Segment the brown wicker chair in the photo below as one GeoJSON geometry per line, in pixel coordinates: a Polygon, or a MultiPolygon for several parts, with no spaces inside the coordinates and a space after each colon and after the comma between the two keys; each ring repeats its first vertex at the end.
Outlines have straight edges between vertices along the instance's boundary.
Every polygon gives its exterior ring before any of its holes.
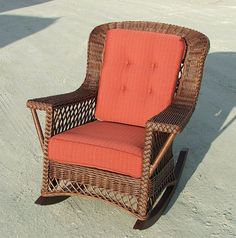
{"type": "Polygon", "coordinates": [[[98,26],[92,31],[89,38],[88,49],[87,74],[84,82],[78,90],[65,94],[28,100],[27,105],[31,111],[44,156],[43,175],[41,196],[35,203],[45,205],[61,201],[72,195],[83,195],[101,199],[121,207],[139,219],[133,228],[144,229],[152,225],[160,216],[167,205],[177,185],[187,154],[187,149],[181,150],[176,164],[174,162],[172,151],[172,144],[177,134],[181,132],[188,122],[195,108],[200,88],[203,71],[204,62],[209,49],[209,40],[205,35],[193,30],[178,26],[152,22],[115,22],[98,26]],[[183,38],[187,47],[184,58],[181,64],[173,103],[160,113],[147,121],[145,128],[146,132],[143,153],[142,176],[138,178],[94,168],[77,165],[60,163],[48,159],[48,143],[50,138],[65,131],[96,120],[95,115],[95,109],[97,100],[98,85],[103,58],[103,53],[107,31],[114,28],[142,31],[157,32],[179,36],[183,38]],[[45,133],[43,134],[36,110],[42,110],[46,112],[46,124],[45,133]]]}

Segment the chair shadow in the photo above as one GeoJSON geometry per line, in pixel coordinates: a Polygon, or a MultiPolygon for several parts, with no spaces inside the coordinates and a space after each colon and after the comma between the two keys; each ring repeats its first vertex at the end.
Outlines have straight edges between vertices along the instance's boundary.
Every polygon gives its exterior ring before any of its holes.
{"type": "Polygon", "coordinates": [[[7,11],[9,11],[20,8],[28,7],[34,5],[36,5],[48,2],[54,0],[0,0],[0,13],[7,11]]]}
{"type": "Polygon", "coordinates": [[[29,16],[7,15],[0,15],[0,37],[1,35],[0,42],[0,48],[5,47],[5,46],[23,38],[33,34],[43,29],[56,22],[58,18],[49,18],[33,17],[29,16]]]}
{"type": "Polygon", "coordinates": [[[190,148],[190,152],[182,175],[176,190],[164,214],[166,214],[176,201],[178,197],[205,157],[211,147],[212,143],[236,120],[236,116],[230,119],[228,117],[230,113],[236,106],[235,96],[236,90],[236,83],[235,79],[236,71],[236,52],[217,52],[215,53],[210,53],[207,58],[204,71],[204,78],[202,84],[198,105],[189,124],[184,132],[177,138],[175,146],[179,149],[186,146],[190,148]]]}

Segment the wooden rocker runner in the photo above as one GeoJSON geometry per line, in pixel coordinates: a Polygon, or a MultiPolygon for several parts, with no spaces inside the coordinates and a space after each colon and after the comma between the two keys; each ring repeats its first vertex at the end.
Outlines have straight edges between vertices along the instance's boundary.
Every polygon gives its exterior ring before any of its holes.
{"type": "Polygon", "coordinates": [[[27,105],[31,110],[44,156],[43,175],[41,196],[35,203],[42,205],[53,204],[74,195],[83,195],[101,199],[121,207],[137,218],[134,229],[145,229],[151,226],[160,217],[171,198],[179,180],[187,155],[187,149],[182,150],[175,164],[172,152],[172,144],[177,134],[181,132],[188,122],[195,108],[199,93],[205,59],[209,49],[209,40],[205,35],[193,30],[178,26],[152,22],[115,22],[97,26],[90,34],[88,46],[88,52],[87,71],[85,80],[79,89],[73,92],[60,95],[28,100],[27,105]],[[37,114],[37,110],[44,110],[46,114],[46,123],[45,132],[43,134],[37,114]]]}

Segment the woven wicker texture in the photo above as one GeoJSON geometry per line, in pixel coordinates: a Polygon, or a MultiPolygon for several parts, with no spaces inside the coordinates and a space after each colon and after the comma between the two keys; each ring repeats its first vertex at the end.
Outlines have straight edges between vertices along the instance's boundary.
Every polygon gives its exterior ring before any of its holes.
{"type": "Polygon", "coordinates": [[[150,22],[115,22],[102,25],[95,28],[90,34],[88,46],[88,52],[87,71],[85,80],[79,89],[71,93],[55,96],[29,100],[26,104],[32,111],[37,131],[41,138],[44,155],[43,177],[42,188],[42,196],[48,196],[63,195],[67,194],[72,195],[79,194],[102,199],[117,205],[123,208],[140,219],[146,219],[156,201],[164,189],[175,182],[174,169],[174,164],[172,152],[172,144],[176,134],[181,132],[188,122],[195,108],[200,88],[203,71],[204,62],[209,49],[209,39],[203,34],[193,30],[178,26],[160,23],[150,22]],[[72,165],[65,165],[54,162],[49,162],[48,157],[48,139],[54,135],[75,127],[95,120],[94,112],[95,110],[98,85],[103,58],[104,47],[107,31],[115,28],[157,32],[168,34],[173,34],[184,38],[187,46],[186,54],[181,66],[173,103],[165,110],[147,121],[145,130],[146,132],[143,155],[143,162],[142,175],[140,179],[136,179],[126,176],[95,169],[72,165]],[[35,110],[46,110],[46,126],[44,136],[41,135],[40,126],[35,115],[35,110]]]}

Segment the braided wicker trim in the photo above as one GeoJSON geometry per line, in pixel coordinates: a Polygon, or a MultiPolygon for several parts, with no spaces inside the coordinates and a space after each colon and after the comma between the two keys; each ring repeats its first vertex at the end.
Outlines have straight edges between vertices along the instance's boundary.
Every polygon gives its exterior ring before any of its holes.
{"type": "Polygon", "coordinates": [[[85,88],[81,87],[79,89],[73,92],[69,93],[52,96],[39,98],[27,100],[27,107],[32,108],[30,109],[45,110],[45,111],[49,109],[58,108],[62,107],[79,103],[79,102],[87,100],[92,98],[96,98],[96,92],[91,90],[83,89],[85,88]]]}

